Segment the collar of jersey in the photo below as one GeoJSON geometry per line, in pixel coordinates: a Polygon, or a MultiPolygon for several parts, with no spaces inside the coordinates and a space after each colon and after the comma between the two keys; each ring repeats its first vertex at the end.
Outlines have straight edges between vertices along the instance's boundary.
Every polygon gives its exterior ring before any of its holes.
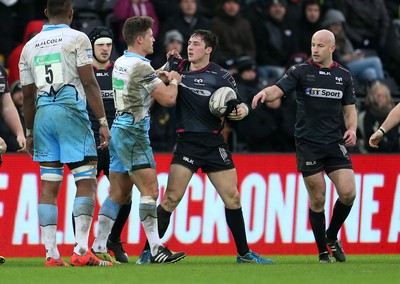
{"type": "Polygon", "coordinates": [[[129,57],[137,57],[143,60],[143,61],[147,61],[150,62],[150,60],[136,53],[127,51],[126,49],[124,52],[124,56],[129,57]]]}
{"type": "Polygon", "coordinates": [[[57,29],[60,28],[71,28],[68,25],[64,24],[58,24],[56,25],[43,25],[43,29],[41,30],[46,31],[57,29]]]}

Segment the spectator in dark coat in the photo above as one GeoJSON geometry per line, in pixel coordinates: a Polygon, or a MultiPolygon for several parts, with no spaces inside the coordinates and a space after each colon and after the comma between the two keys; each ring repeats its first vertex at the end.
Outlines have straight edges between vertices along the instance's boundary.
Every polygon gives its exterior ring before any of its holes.
{"type": "MultiPolygon", "coordinates": [[[[279,126],[282,112],[281,104],[281,100],[277,100],[271,103],[259,104],[256,109],[250,111],[249,115],[244,119],[240,121],[228,121],[230,127],[235,131],[238,142],[246,145],[243,150],[254,152],[271,152],[280,151],[284,143],[282,140],[281,130],[279,126]]],[[[244,103],[250,105],[254,95],[267,86],[266,82],[261,79],[257,76],[257,64],[248,56],[243,56],[238,59],[235,64],[238,71],[238,75],[236,79],[238,89],[244,103]]]]}
{"type": "MultiPolygon", "coordinates": [[[[186,58],[187,54],[187,43],[193,31],[199,29],[209,29],[209,20],[203,16],[198,13],[198,5],[196,0],[179,0],[179,9],[178,14],[173,16],[169,17],[165,24],[160,31],[160,38],[163,38],[166,32],[172,30],[177,30],[183,35],[184,43],[181,56],[186,58]]],[[[156,53],[163,49],[161,40],[161,46],[156,40],[155,44],[157,45],[155,47],[156,53]]]]}
{"type": "Polygon", "coordinates": [[[218,36],[218,48],[214,56],[214,61],[223,67],[227,67],[226,61],[230,60],[234,60],[240,56],[249,56],[255,61],[256,47],[255,42],[251,26],[247,19],[243,18],[240,14],[240,0],[222,0],[220,8],[217,15],[210,21],[210,29],[218,36]]]}
{"type": "Polygon", "coordinates": [[[355,49],[369,49],[375,52],[379,53],[386,40],[387,30],[390,23],[384,0],[337,0],[337,9],[341,10],[347,22],[346,32],[355,49]]]}
{"type": "Polygon", "coordinates": [[[322,13],[321,9],[320,0],[304,0],[302,8],[302,17],[296,30],[296,35],[298,44],[299,52],[309,55],[311,54],[311,39],[313,34],[317,31],[321,29],[321,13],[322,13]]]}
{"type": "Polygon", "coordinates": [[[284,74],[285,67],[291,55],[297,51],[297,43],[295,34],[295,30],[290,19],[285,18],[286,12],[286,0],[268,0],[266,1],[259,1],[252,4],[248,5],[244,14],[250,22],[252,26],[254,36],[257,40],[256,61],[259,67],[258,71],[259,75],[267,79],[269,83],[273,83],[284,74]]]}

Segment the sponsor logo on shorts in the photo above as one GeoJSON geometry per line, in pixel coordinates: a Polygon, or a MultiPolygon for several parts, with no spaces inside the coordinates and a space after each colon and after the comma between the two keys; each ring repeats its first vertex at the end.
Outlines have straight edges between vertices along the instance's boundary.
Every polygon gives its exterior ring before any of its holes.
{"type": "Polygon", "coordinates": [[[314,160],[315,161],[306,161],[305,165],[306,163],[306,166],[312,166],[317,164],[318,163],[314,160]]]}
{"type": "Polygon", "coordinates": [[[219,148],[220,155],[224,162],[229,162],[228,155],[225,149],[223,148],[219,148]]]}
{"type": "Polygon", "coordinates": [[[346,147],[343,145],[339,144],[339,147],[344,157],[347,157],[347,152],[348,154],[346,147]]]}
{"type": "Polygon", "coordinates": [[[194,160],[189,158],[185,156],[183,157],[183,161],[184,161],[193,165],[194,164],[194,160]]]}
{"type": "Polygon", "coordinates": [[[342,99],[343,95],[343,93],[341,90],[327,89],[311,88],[307,88],[306,91],[306,95],[313,97],[329,98],[336,99],[342,99]]]}

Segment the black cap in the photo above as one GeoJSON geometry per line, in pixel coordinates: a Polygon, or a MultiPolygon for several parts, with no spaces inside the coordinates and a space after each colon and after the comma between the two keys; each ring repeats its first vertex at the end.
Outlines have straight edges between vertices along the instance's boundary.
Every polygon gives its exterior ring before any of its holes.
{"type": "Polygon", "coordinates": [[[113,33],[111,29],[105,26],[96,26],[89,34],[88,36],[91,42],[93,48],[95,41],[99,38],[106,37],[111,39],[111,40],[115,39],[113,37],[113,33]]]}
{"type": "Polygon", "coordinates": [[[239,73],[246,70],[255,70],[257,69],[257,65],[255,61],[249,56],[242,56],[238,58],[237,58],[235,63],[235,67],[236,67],[239,73]]]}

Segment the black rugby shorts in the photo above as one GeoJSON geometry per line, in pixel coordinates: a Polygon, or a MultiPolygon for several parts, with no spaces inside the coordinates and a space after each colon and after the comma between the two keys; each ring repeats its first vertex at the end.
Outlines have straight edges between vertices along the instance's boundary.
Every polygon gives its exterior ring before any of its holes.
{"type": "Polygon", "coordinates": [[[235,168],[231,153],[228,148],[228,144],[226,143],[221,135],[205,133],[183,133],[177,135],[177,145],[171,164],[179,164],[184,166],[196,173],[200,167],[204,173],[210,172],[214,172],[231,169],[235,168]]]}
{"type": "Polygon", "coordinates": [[[302,173],[303,177],[309,176],[315,174],[324,170],[328,174],[336,170],[341,169],[353,169],[351,159],[346,147],[342,141],[336,143],[324,145],[315,144],[313,143],[298,139],[296,139],[296,154],[297,170],[302,173]]]}
{"type": "Polygon", "coordinates": [[[97,168],[97,176],[96,174],[97,178],[103,170],[103,174],[107,176],[109,175],[110,157],[108,148],[105,149],[98,149],[97,152],[98,157],[97,168]]]}

